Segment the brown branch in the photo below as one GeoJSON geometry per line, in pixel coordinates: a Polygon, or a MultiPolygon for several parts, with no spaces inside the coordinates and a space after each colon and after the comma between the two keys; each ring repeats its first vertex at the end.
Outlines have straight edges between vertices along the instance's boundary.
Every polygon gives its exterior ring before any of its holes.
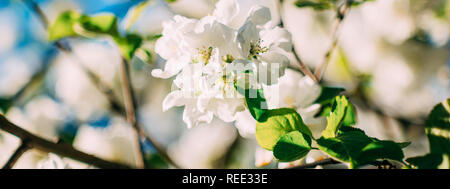
{"type": "MultiPolygon", "coordinates": [[[[55,143],[42,138],[33,134],[10,122],[2,115],[0,115],[0,129],[18,137],[23,141],[21,147],[14,154],[10,159],[13,162],[17,160],[20,156],[24,152],[29,148],[33,148],[39,150],[50,153],[53,153],[76,160],[92,165],[99,168],[110,169],[128,169],[131,167],[118,163],[116,163],[101,159],[94,156],[77,150],[68,144],[62,143],[55,143]]],[[[10,168],[15,163],[7,163],[4,168],[10,168]]]]}
{"type": "Polygon", "coordinates": [[[338,8],[336,15],[336,19],[332,32],[332,42],[331,46],[327,52],[326,53],[324,59],[321,63],[317,68],[314,73],[315,79],[316,77],[318,81],[320,81],[327,67],[331,57],[331,55],[334,50],[337,46],[338,42],[338,32],[346,15],[350,9],[351,4],[353,0],[345,0],[345,2],[340,6],[338,8]]]}
{"type": "MultiPolygon", "coordinates": [[[[126,109],[120,102],[111,89],[106,85],[102,83],[101,79],[97,77],[94,73],[87,68],[81,63],[79,63],[80,68],[86,73],[92,82],[97,88],[101,92],[105,95],[109,102],[113,111],[121,115],[132,115],[126,109]]],[[[145,139],[155,148],[157,152],[161,155],[171,164],[175,167],[179,167],[170,157],[165,149],[157,142],[143,132],[141,125],[137,122],[136,118],[135,113],[132,113],[134,118],[133,119],[134,124],[132,124],[134,128],[137,128],[137,132],[141,139],[145,139]]],[[[48,25],[48,21],[42,10],[40,8],[33,0],[29,2],[31,8],[38,16],[46,29],[48,25]]],[[[60,41],[56,41],[55,45],[58,49],[64,52],[73,54],[69,44],[64,44],[60,41]]],[[[124,64],[122,61],[122,67],[124,64]]]]}
{"type": "Polygon", "coordinates": [[[2,169],[10,169],[14,166],[17,161],[24,153],[30,149],[30,147],[27,140],[23,140],[21,144],[16,150],[10,157],[6,163],[4,165],[2,169]]]}
{"type": "MultiPolygon", "coordinates": [[[[326,158],[328,159],[325,159],[310,163],[292,167],[288,168],[289,169],[307,169],[314,168],[318,166],[329,165],[338,164],[343,163],[330,158],[326,158]]],[[[379,169],[399,169],[395,165],[390,162],[386,160],[382,160],[384,161],[376,161],[366,164],[375,166],[379,169]]]]}
{"type": "Polygon", "coordinates": [[[141,140],[142,136],[141,129],[138,127],[136,119],[137,117],[137,105],[136,100],[132,86],[130,73],[129,69],[129,65],[127,60],[123,58],[121,64],[121,72],[122,90],[122,94],[123,94],[126,113],[127,120],[134,129],[135,134],[136,138],[135,144],[137,147],[136,163],[138,168],[144,168],[144,154],[142,150],[143,149],[141,140]]]}
{"type": "Polygon", "coordinates": [[[299,68],[303,73],[309,77],[316,83],[320,82],[319,81],[319,79],[314,75],[313,74],[309,68],[302,62],[299,56],[296,52],[295,48],[293,45],[292,51],[298,63],[299,68]]]}
{"type": "MultiPolygon", "coordinates": [[[[294,55],[300,70],[303,74],[311,78],[314,82],[318,83],[319,80],[314,75],[310,69],[306,66],[300,58],[295,49],[294,45],[292,45],[292,51],[294,55]]],[[[284,27],[283,12],[282,10],[283,6],[283,2],[285,1],[280,1],[279,7],[280,11],[280,27],[284,27]]],[[[298,69],[293,69],[296,70],[298,69]]]]}
{"type": "MultiPolygon", "coordinates": [[[[121,66],[122,88],[125,104],[127,119],[132,126],[135,130],[136,135],[139,140],[137,142],[141,150],[143,149],[142,145],[142,141],[139,139],[145,139],[150,142],[155,149],[172,165],[177,168],[180,167],[172,160],[164,149],[162,149],[158,143],[151,138],[145,135],[145,134],[137,120],[138,115],[136,110],[138,109],[136,99],[132,85],[129,67],[129,62],[123,58],[121,66]]],[[[142,166],[144,166],[143,157],[142,158],[142,166]]],[[[143,155],[142,151],[139,152],[143,155]]]]}
{"type": "Polygon", "coordinates": [[[315,162],[305,164],[293,167],[287,168],[290,169],[303,169],[314,168],[318,166],[325,165],[338,164],[342,163],[331,158],[327,158],[327,159],[320,160],[315,162]]]}

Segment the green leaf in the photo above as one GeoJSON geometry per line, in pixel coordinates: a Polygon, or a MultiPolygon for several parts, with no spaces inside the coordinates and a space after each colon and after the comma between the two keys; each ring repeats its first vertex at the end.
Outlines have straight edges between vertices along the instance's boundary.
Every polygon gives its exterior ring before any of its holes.
{"type": "Polygon", "coordinates": [[[349,103],[345,96],[339,96],[335,98],[335,102],[333,106],[331,115],[327,117],[327,124],[326,129],[322,132],[322,136],[325,138],[329,138],[336,137],[337,132],[340,126],[341,126],[344,119],[345,114],[346,114],[349,103]]]}
{"type": "Polygon", "coordinates": [[[136,51],[141,45],[142,43],[142,39],[140,36],[133,34],[129,34],[124,37],[119,37],[121,36],[115,37],[113,38],[119,47],[120,50],[122,54],[127,60],[131,60],[131,59],[136,51]]]}
{"type": "MultiPolygon", "coordinates": [[[[341,134],[347,132],[353,131],[355,132],[359,132],[365,135],[365,132],[362,130],[358,128],[352,127],[342,127],[338,132],[338,134],[341,134]]],[[[411,143],[412,142],[398,142],[400,143],[396,143],[400,148],[404,148],[408,147],[411,143]]],[[[373,141],[371,142],[381,142],[383,141],[376,138],[372,137],[368,137],[373,141]]]]}
{"type": "Polygon", "coordinates": [[[355,161],[355,165],[357,162],[359,165],[363,165],[374,161],[378,159],[389,159],[399,161],[401,162],[403,160],[404,156],[402,149],[398,144],[392,141],[374,141],[363,148],[360,155],[359,156],[357,161],[355,161]]]}
{"type": "Polygon", "coordinates": [[[141,60],[146,63],[152,63],[153,58],[152,54],[149,49],[148,49],[141,47],[139,48],[135,51],[134,56],[140,59],[141,60]]]}
{"type": "Polygon", "coordinates": [[[319,96],[315,101],[314,103],[317,103],[322,105],[327,104],[329,104],[333,102],[336,96],[337,96],[342,92],[346,90],[343,88],[336,87],[332,87],[322,86],[322,90],[320,95],[319,96]]]}
{"type": "Polygon", "coordinates": [[[430,153],[423,156],[411,158],[407,159],[407,163],[408,162],[420,169],[443,168],[450,169],[449,157],[450,155],[450,98],[435,106],[428,117],[426,124],[425,131],[427,135],[429,141],[430,147],[430,153]]]}
{"type": "Polygon", "coordinates": [[[338,132],[338,136],[334,138],[326,138],[322,137],[316,141],[319,146],[319,149],[323,151],[332,157],[345,162],[349,162],[351,168],[356,168],[363,165],[373,162],[379,159],[389,159],[398,161],[402,161],[404,156],[401,148],[407,143],[396,143],[392,141],[384,141],[373,138],[368,136],[361,130],[356,128],[348,127],[344,127],[338,132]]]}
{"type": "Polygon", "coordinates": [[[144,159],[145,163],[145,168],[152,169],[167,169],[169,168],[169,164],[167,162],[160,154],[156,153],[150,155],[146,155],[144,159]]]}
{"type": "Polygon", "coordinates": [[[399,143],[396,144],[401,148],[405,148],[408,147],[411,143],[412,142],[401,142],[399,143]]]}
{"type": "Polygon", "coordinates": [[[449,169],[449,155],[437,154],[430,153],[423,156],[409,158],[405,161],[411,164],[420,169],[434,169],[438,168],[449,169]]]}
{"type": "Polygon", "coordinates": [[[117,17],[112,14],[103,14],[91,16],[83,15],[79,13],[72,11],[67,11],[62,13],[50,27],[49,32],[49,40],[52,41],[67,37],[77,36],[92,37],[90,34],[99,35],[112,37],[118,46],[123,57],[130,61],[136,51],[141,45],[143,40],[140,36],[133,34],[127,34],[124,36],[119,35],[117,24],[117,17]],[[79,26],[82,29],[78,29],[79,26]]]}
{"type": "Polygon", "coordinates": [[[11,99],[5,98],[0,98],[0,112],[6,113],[12,105],[13,103],[11,99]]]}
{"type": "Polygon", "coordinates": [[[74,30],[73,28],[74,24],[78,22],[78,21],[82,15],[78,12],[72,11],[69,10],[64,12],[57,17],[55,21],[49,28],[49,35],[48,37],[49,41],[54,41],[65,37],[69,37],[76,36],[77,34],[74,30]]]}
{"type": "Polygon", "coordinates": [[[298,131],[311,137],[312,137],[312,134],[308,127],[304,124],[302,119],[298,113],[294,109],[284,108],[279,109],[269,110],[262,117],[261,122],[256,122],[256,138],[259,145],[264,148],[272,151],[277,142],[286,134],[293,131],[298,131]]]}
{"type": "Polygon", "coordinates": [[[150,35],[146,37],[146,40],[151,41],[155,41],[163,36],[162,34],[157,34],[153,35],[150,35]]]}
{"type": "Polygon", "coordinates": [[[315,116],[315,117],[322,116],[328,116],[332,110],[332,107],[334,103],[334,101],[336,97],[337,96],[345,90],[344,88],[334,87],[322,86],[322,90],[320,96],[315,100],[314,104],[319,104],[321,105],[321,109],[320,110],[315,116]]]}
{"type": "Polygon", "coordinates": [[[114,36],[118,36],[117,23],[117,19],[114,15],[110,14],[104,14],[93,16],[87,16],[77,12],[68,10],[59,15],[55,22],[50,26],[49,31],[49,40],[54,41],[65,37],[82,36],[84,31],[77,31],[75,28],[76,25],[80,25],[83,30],[97,34],[108,34],[114,36]]]}
{"type": "Polygon", "coordinates": [[[315,10],[323,10],[330,9],[334,7],[334,4],[332,0],[315,0],[317,1],[309,0],[299,0],[295,2],[295,5],[300,8],[302,8],[309,7],[314,9],[315,10]]]}
{"type": "Polygon", "coordinates": [[[335,138],[326,138],[322,137],[317,140],[317,144],[319,145],[319,149],[323,151],[332,157],[345,162],[350,162],[352,169],[355,163],[358,165],[357,160],[363,148],[372,142],[370,138],[363,133],[358,131],[348,131],[350,132],[345,132],[335,138]]]}
{"type": "Polygon", "coordinates": [[[425,130],[429,140],[431,153],[444,154],[450,154],[450,98],[436,106],[431,112],[426,122],[426,126],[425,130]]]}
{"type": "Polygon", "coordinates": [[[117,24],[117,18],[112,14],[103,14],[101,15],[91,16],[87,16],[83,15],[79,20],[79,24],[86,30],[90,32],[92,32],[100,34],[109,34],[113,36],[114,36],[118,35],[117,24]]]}
{"type": "Polygon", "coordinates": [[[349,102],[349,104],[346,110],[346,112],[342,122],[342,126],[352,126],[356,124],[357,117],[356,114],[356,110],[354,106],[349,102]]]}
{"type": "Polygon", "coordinates": [[[372,2],[376,0],[354,0],[351,2],[351,6],[358,6],[366,2],[372,2]]]}
{"type": "Polygon", "coordinates": [[[261,121],[262,117],[262,115],[266,113],[268,111],[267,107],[268,107],[266,100],[264,97],[264,94],[262,89],[256,89],[248,88],[250,89],[245,89],[236,85],[235,84],[236,89],[240,94],[244,95],[246,104],[253,118],[259,122],[261,121]]]}
{"type": "Polygon", "coordinates": [[[280,139],[276,144],[273,151],[274,156],[280,161],[285,162],[294,161],[303,157],[306,156],[311,149],[311,138],[307,135],[298,131],[293,131],[289,133],[280,138],[280,139]]]}
{"type": "MultiPolygon", "coordinates": [[[[312,8],[315,10],[319,10],[337,9],[338,3],[337,5],[338,0],[297,0],[295,3],[296,6],[300,8],[305,8],[307,7],[312,8]]],[[[375,1],[373,0],[353,0],[351,1],[347,1],[347,3],[350,3],[350,6],[357,6],[369,1],[375,1]]]]}

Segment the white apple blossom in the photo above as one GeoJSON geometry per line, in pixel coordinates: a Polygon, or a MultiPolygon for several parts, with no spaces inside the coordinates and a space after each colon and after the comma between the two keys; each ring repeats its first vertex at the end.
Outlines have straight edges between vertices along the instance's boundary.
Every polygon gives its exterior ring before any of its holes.
{"type": "MultiPolygon", "coordinates": [[[[185,106],[183,119],[189,128],[204,122],[210,123],[214,116],[226,122],[234,122],[236,113],[245,110],[243,96],[236,92],[234,85],[243,79],[247,84],[248,77],[242,77],[243,71],[249,69],[258,76],[259,83],[272,84],[277,82],[278,77],[284,74],[284,68],[290,63],[286,55],[291,49],[291,35],[285,30],[278,27],[271,27],[268,23],[272,17],[270,11],[267,7],[255,6],[246,10],[241,1],[229,1],[223,0],[218,2],[213,15],[204,17],[198,20],[187,18],[177,15],[170,21],[163,24],[163,35],[156,43],[155,50],[161,57],[167,60],[164,69],[156,69],[151,72],[154,77],[169,78],[175,76],[174,85],[176,89],[169,94],[163,102],[163,111],[175,106],[185,106]],[[235,27],[236,20],[235,16],[244,12],[246,16],[241,22],[241,26],[235,27]]],[[[252,86],[258,84],[252,82],[252,86]]]]}
{"type": "Polygon", "coordinates": [[[240,44],[242,52],[242,56],[245,57],[252,62],[257,65],[259,79],[262,83],[269,84],[276,83],[279,76],[284,75],[284,71],[289,62],[287,55],[290,51],[292,47],[291,42],[291,36],[288,31],[279,27],[269,28],[265,28],[264,26],[270,19],[270,9],[263,7],[255,6],[250,12],[244,25],[239,28],[238,41],[240,44]]]}

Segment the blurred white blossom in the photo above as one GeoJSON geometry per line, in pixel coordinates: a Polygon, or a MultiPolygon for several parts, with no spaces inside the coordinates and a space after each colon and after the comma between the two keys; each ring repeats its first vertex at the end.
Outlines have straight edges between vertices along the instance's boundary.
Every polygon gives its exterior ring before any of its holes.
{"type": "Polygon", "coordinates": [[[121,29],[125,29],[129,32],[136,33],[143,36],[155,35],[160,33],[163,29],[162,23],[171,19],[174,15],[166,3],[162,0],[157,0],[155,1],[147,1],[141,4],[139,4],[131,8],[130,9],[125,17],[121,23],[121,29]]]}
{"type": "Polygon", "coordinates": [[[218,160],[223,157],[234,141],[237,135],[236,130],[232,126],[217,119],[215,119],[209,124],[203,123],[196,127],[189,130],[175,143],[169,147],[169,155],[179,164],[184,168],[214,168],[218,160]]]}
{"type": "Polygon", "coordinates": [[[51,153],[49,153],[47,158],[45,158],[38,162],[37,167],[39,169],[70,169],[70,166],[59,156],[55,154],[51,153]]]}
{"type": "Polygon", "coordinates": [[[105,128],[95,128],[91,126],[87,125],[83,125],[79,128],[76,136],[72,145],[77,149],[92,155],[112,161],[124,163],[129,165],[134,166],[136,162],[137,152],[134,150],[138,147],[135,146],[135,136],[132,127],[128,125],[126,121],[120,118],[114,118],[111,124],[105,128]]]}

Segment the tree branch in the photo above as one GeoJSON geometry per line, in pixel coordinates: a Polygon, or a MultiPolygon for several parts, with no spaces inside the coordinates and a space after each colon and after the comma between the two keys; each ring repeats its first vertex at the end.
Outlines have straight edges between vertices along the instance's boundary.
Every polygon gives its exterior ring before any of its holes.
{"type": "Polygon", "coordinates": [[[4,165],[2,169],[10,169],[14,166],[17,161],[26,151],[30,149],[30,147],[28,143],[28,141],[24,140],[23,139],[21,144],[16,150],[10,157],[6,163],[4,165]]]}
{"type": "Polygon", "coordinates": [[[318,166],[325,165],[338,164],[342,163],[331,158],[326,158],[328,159],[325,159],[310,163],[297,166],[288,168],[289,169],[303,169],[314,168],[318,166]]]}
{"type": "MultiPolygon", "coordinates": [[[[325,159],[310,163],[292,167],[288,168],[289,169],[305,169],[314,168],[318,166],[329,165],[338,164],[342,163],[331,158],[327,158],[325,159]]],[[[368,164],[368,165],[372,165],[377,167],[379,169],[399,169],[395,165],[386,160],[382,160],[384,161],[375,161],[368,164]]]]}
{"type": "Polygon", "coordinates": [[[18,126],[10,122],[2,115],[0,115],[0,129],[18,137],[23,141],[21,146],[16,151],[4,167],[5,168],[11,168],[15,161],[29,148],[34,148],[45,152],[49,152],[53,153],[89,164],[99,168],[112,169],[129,169],[130,167],[125,165],[104,160],[77,150],[68,144],[60,143],[55,143],[42,138],[30,133],[18,126]]]}
{"type": "Polygon", "coordinates": [[[137,167],[144,168],[144,154],[142,150],[143,149],[141,139],[143,135],[141,132],[142,130],[138,127],[136,119],[137,119],[137,111],[136,113],[137,105],[136,100],[132,86],[130,73],[129,68],[128,61],[123,58],[121,64],[121,70],[122,92],[123,94],[126,113],[127,120],[133,128],[135,132],[137,149],[137,153],[136,157],[137,167]]]}
{"type": "MultiPolygon", "coordinates": [[[[137,120],[138,116],[136,109],[138,109],[136,99],[132,85],[131,81],[131,77],[129,67],[129,62],[123,58],[121,66],[122,88],[123,93],[124,97],[127,119],[132,126],[135,130],[135,133],[138,139],[145,139],[149,141],[158,152],[171,164],[178,169],[179,167],[169,156],[165,150],[160,147],[153,139],[145,135],[145,134],[137,120]]],[[[141,151],[143,149],[142,144],[142,140],[138,141],[141,151]]],[[[143,158],[142,160],[142,166],[144,165],[143,158]]],[[[139,153],[143,154],[142,151],[139,153]]]]}
{"type": "Polygon", "coordinates": [[[345,0],[345,2],[340,6],[339,6],[336,14],[336,18],[337,18],[332,31],[332,42],[331,46],[327,52],[326,53],[324,59],[321,63],[317,68],[314,73],[315,79],[316,77],[318,81],[320,81],[326,69],[332,54],[338,43],[338,32],[347,13],[350,9],[351,4],[353,0],[345,0]]]}

